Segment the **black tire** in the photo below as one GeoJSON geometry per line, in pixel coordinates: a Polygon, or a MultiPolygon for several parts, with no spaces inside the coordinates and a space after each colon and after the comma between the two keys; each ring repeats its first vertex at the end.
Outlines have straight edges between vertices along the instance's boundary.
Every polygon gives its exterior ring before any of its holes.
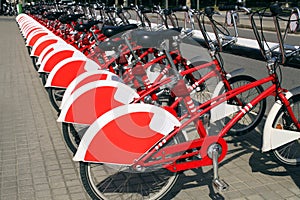
{"type": "Polygon", "coordinates": [[[103,199],[149,199],[153,200],[164,199],[172,199],[179,187],[180,173],[174,173],[162,168],[150,169],[143,172],[139,172],[127,166],[119,165],[95,163],[84,162],[80,162],[80,170],[81,180],[85,189],[91,198],[96,200],[103,199]]]}
{"type": "Polygon", "coordinates": [[[34,67],[37,72],[39,68],[36,63],[37,63],[38,59],[38,57],[33,56],[32,58],[32,62],[34,67]]]}
{"type": "MultiPolygon", "coordinates": [[[[245,134],[251,131],[259,124],[263,117],[266,109],[266,99],[264,99],[251,109],[230,129],[229,133],[238,135],[245,134]]],[[[263,87],[260,85],[256,87],[246,91],[236,96],[241,101],[243,105],[240,106],[244,106],[248,103],[254,98],[260,94],[264,91],[263,87]]],[[[256,79],[250,76],[246,75],[240,75],[231,78],[228,80],[232,88],[232,89],[240,87],[248,83],[250,83],[256,81],[256,79]]],[[[227,116],[224,118],[218,121],[217,123],[220,127],[224,127],[235,115],[237,113],[234,113],[229,116],[227,116]]],[[[239,105],[235,99],[234,98],[229,100],[228,99],[227,103],[235,105],[239,105]]],[[[223,93],[225,89],[223,87],[223,91],[220,92],[223,93]]]]}
{"type": "Polygon", "coordinates": [[[40,75],[42,82],[43,85],[45,85],[47,81],[48,75],[50,74],[46,73],[41,73],[40,75]]]}
{"type": "Polygon", "coordinates": [[[27,45],[27,49],[29,56],[31,53],[32,47],[28,46],[27,45]]]}
{"type": "Polygon", "coordinates": [[[59,88],[55,88],[49,87],[47,90],[49,97],[51,103],[54,109],[58,112],[60,112],[60,109],[59,109],[63,96],[63,95],[65,91],[65,89],[59,88]]]}
{"type": "Polygon", "coordinates": [[[68,123],[62,123],[62,130],[65,142],[66,142],[66,144],[72,153],[76,153],[78,146],[81,140],[81,139],[89,126],[87,125],[79,125],[68,123]]]}
{"type": "MultiPolygon", "coordinates": [[[[288,165],[300,165],[300,139],[298,139],[279,147],[272,151],[276,159],[282,163],[288,165]]],[[[298,130],[288,114],[285,108],[286,107],[282,107],[277,114],[273,123],[273,128],[280,127],[280,129],[295,131],[296,131],[300,132],[300,130],[298,130]]],[[[300,96],[299,94],[290,98],[289,101],[291,105],[293,111],[299,122],[300,120],[300,96]]]]}

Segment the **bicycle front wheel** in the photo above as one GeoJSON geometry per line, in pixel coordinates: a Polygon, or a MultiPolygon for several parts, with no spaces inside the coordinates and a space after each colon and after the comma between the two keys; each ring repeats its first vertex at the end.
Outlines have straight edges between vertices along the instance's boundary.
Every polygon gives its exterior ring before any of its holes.
{"type": "MultiPolygon", "coordinates": [[[[300,139],[298,139],[291,142],[277,148],[277,149],[273,150],[273,153],[278,160],[283,163],[289,165],[299,165],[300,163],[300,139]]],[[[273,124],[273,128],[276,128],[285,130],[296,131],[300,132],[297,128],[286,110],[284,106],[279,110],[279,111],[276,116],[273,124]]],[[[298,121],[300,121],[300,95],[297,95],[292,97],[289,101],[292,109],[298,121]]]]}
{"type": "MultiPolygon", "coordinates": [[[[266,100],[264,99],[254,106],[230,129],[230,133],[235,134],[244,134],[249,132],[255,128],[263,118],[266,108],[266,100]]],[[[239,94],[235,97],[227,101],[228,104],[240,106],[242,107],[246,105],[252,100],[259,95],[264,91],[262,86],[258,85],[260,86],[258,86],[239,94]]],[[[232,77],[232,78],[228,80],[232,89],[238,88],[242,86],[256,81],[256,79],[250,76],[244,75],[240,75],[238,76],[232,77]]],[[[234,113],[227,116],[222,119],[218,121],[223,128],[237,113],[234,113]]],[[[221,92],[222,93],[223,93],[225,89],[221,92]]]]}

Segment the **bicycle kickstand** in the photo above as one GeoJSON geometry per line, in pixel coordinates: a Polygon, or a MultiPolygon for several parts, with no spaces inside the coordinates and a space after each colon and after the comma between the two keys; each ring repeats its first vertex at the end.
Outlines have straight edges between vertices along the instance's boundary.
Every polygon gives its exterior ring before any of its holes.
{"type": "Polygon", "coordinates": [[[229,187],[229,185],[223,180],[219,178],[218,169],[218,160],[221,150],[221,146],[220,146],[217,144],[212,144],[208,150],[208,154],[209,156],[213,161],[213,178],[212,183],[215,188],[219,191],[226,191],[229,187]]]}

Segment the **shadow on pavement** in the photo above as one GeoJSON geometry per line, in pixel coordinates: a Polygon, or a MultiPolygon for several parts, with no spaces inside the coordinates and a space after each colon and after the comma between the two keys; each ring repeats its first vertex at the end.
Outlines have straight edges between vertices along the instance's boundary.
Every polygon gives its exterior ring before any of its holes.
{"type": "MultiPolygon", "coordinates": [[[[269,153],[262,153],[260,149],[262,145],[262,132],[265,119],[263,120],[256,129],[244,135],[238,136],[229,135],[225,137],[225,141],[226,140],[229,147],[226,158],[219,164],[220,168],[224,166],[246,154],[250,154],[249,162],[252,172],[259,172],[267,175],[274,176],[285,177],[289,176],[295,183],[300,188],[300,172],[299,167],[294,166],[290,166],[284,165],[276,161],[274,157],[269,153]]],[[[209,190],[209,197],[214,200],[221,200],[226,199],[220,193],[216,192],[212,185],[213,173],[212,169],[205,171],[201,168],[192,170],[193,174],[188,176],[183,173],[181,178],[181,182],[176,186],[178,191],[175,190],[173,194],[179,193],[180,189],[186,189],[204,186],[207,186],[209,190]]]]}

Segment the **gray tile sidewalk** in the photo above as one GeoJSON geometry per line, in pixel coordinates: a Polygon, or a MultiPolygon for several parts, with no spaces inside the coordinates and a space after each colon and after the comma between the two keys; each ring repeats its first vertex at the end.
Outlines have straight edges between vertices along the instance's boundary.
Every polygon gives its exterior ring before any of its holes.
{"type": "Polygon", "coordinates": [[[72,156],[66,148],[63,141],[59,125],[56,121],[57,116],[49,103],[48,97],[39,79],[38,74],[34,69],[23,40],[13,17],[0,17],[0,45],[1,49],[0,60],[0,111],[1,120],[0,143],[1,152],[0,167],[0,200],[26,199],[30,200],[37,199],[48,199],[63,200],[72,199],[77,200],[88,199],[80,181],[77,170],[77,163],[72,162],[72,156]]]}
{"type": "MultiPolygon", "coordinates": [[[[49,199],[58,200],[82,200],[89,199],[82,186],[78,172],[78,165],[72,161],[72,156],[65,145],[62,137],[60,124],[56,123],[57,115],[50,105],[48,97],[39,79],[38,73],[34,69],[23,40],[13,17],[0,17],[0,95],[0,151],[0,200],[24,199],[33,200],[49,199]]],[[[221,163],[220,176],[230,184],[230,190],[218,194],[211,186],[212,172],[210,166],[185,172],[181,184],[177,184],[178,190],[174,199],[179,200],[191,199],[195,200],[204,199],[240,199],[255,200],[284,199],[293,200],[300,199],[300,172],[299,167],[283,167],[275,163],[271,157],[267,154],[260,153],[261,139],[261,125],[257,130],[245,136],[237,137],[227,137],[229,150],[225,160],[221,163]]]]}

